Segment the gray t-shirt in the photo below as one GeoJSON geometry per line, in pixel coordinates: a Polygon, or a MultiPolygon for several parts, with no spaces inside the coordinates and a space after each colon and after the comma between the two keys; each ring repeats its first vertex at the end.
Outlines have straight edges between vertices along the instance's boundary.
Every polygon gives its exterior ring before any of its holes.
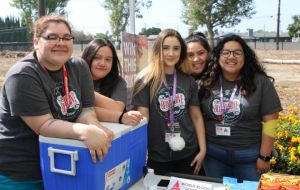
{"type": "Polygon", "coordinates": [[[94,103],[93,84],[89,69],[86,63],[80,58],[72,58],[65,64],[68,77],[70,105],[67,111],[64,101],[64,95],[63,74],[62,69],[58,71],[53,72],[45,70],[37,61],[33,53],[30,54],[11,67],[6,75],[0,98],[0,166],[0,173],[15,179],[28,180],[41,179],[39,155],[39,148],[38,135],[22,120],[20,116],[38,116],[48,114],[52,114],[54,118],[74,122],[80,114],[83,108],[92,107],[94,103]]]}
{"type": "Polygon", "coordinates": [[[230,104],[228,103],[235,85],[235,82],[227,81],[223,79],[222,85],[225,109],[226,111],[222,117],[220,93],[220,83],[216,81],[216,85],[212,89],[210,97],[201,99],[201,106],[205,122],[207,142],[212,143],[227,149],[241,149],[249,147],[256,146],[261,144],[262,128],[262,120],[263,116],[281,111],[282,109],[280,101],[275,89],[269,78],[260,74],[256,74],[254,80],[257,89],[247,98],[241,96],[240,91],[237,90],[233,99],[230,104]],[[228,134],[221,130],[223,126],[226,131],[226,127],[230,128],[230,135],[223,135],[228,134]]]}
{"type": "Polygon", "coordinates": [[[181,136],[186,142],[185,148],[181,151],[171,151],[167,142],[165,142],[165,134],[168,130],[169,116],[169,94],[172,95],[173,89],[173,75],[166,75],[167,87],[164,85],[159,89],[152,102],[150,102],[150,83],[136,95],[133,98],[132,105],[136,106],[149,108],[148,139],[148,157],[152,160],[161,162],[165,162],[182,159],[189,156],[198,150],[198,143],[195,128],[189,114],[189,105],[199,105],[198,96],[198,90],[194,79],[190,76],[177,72],[176,101],[174,111],[174,119],[179,125],[181,136]]]}
{"type": "MultiPolygon", "coordinates": [[[[127,99],[127,84],[125,80],[120,76],[119,75],[119,80],[110,97],[108,98],[111,98],[117,101],[121,101],[122,102],[126,105],[127,99]]],[[[102,94],[101,88],[99,87],[100,85],[101,79],[99,80],[94,80],[94,87],[95,91],[101,94],[102,94]]]]}

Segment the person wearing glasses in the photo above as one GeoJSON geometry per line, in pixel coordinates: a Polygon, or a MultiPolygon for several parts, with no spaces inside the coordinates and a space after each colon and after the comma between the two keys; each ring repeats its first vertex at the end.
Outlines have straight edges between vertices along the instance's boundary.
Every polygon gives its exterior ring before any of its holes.
{"type": "Polygon", "coordinates": [[[113,45],[109,40],[105,39],[94,39],[87,45],[82,54],[82,58],[85,60],[89,67],[93,79],[95,94],[95,110],[97,114],[98,120],[103,121],[113,122],[117,122],[125,124],[134,126],[139,124],[142,118],[142,114],[137,111],[128,111],[127,113],[125,108],[127,100],[127,85],[125,80],[120,76],[121,68],[120,62],[118,58],[117,53],[113,45]]]}
{"type": "Polygon", "coordinates": [[[40,168],[38,135],[62,138],[70,138],[82,140],[89,149],[91,156],[91,161],[103,160],[103,157],[107,154],[110,147],[113,136],[112,132],[99,124],[94,109],[94,94],[92,78],[87,65],[81,58],[71,58],[73,50],[73,38],[70,25],[66,19],[62,16],[52,14],[39,18],[35,23],[33,30],[33,37],[34,51],[32,52],[10,68],[6,75],[1,93],[0,112],[0,189],[13,190],[38,190],[43,189],[43,183],[40,168]]]}
{"type": "Polygon", "coordinates": [[[274,79],[267,75],[262,65],[259,63],[255,53],[240,36],[233,34],[229,34],[219,41],[212,53],[212,61],[209,63],[207,71],[203,74],[200,89],[200,100],[204,118],[205,124],[207,143],[207,153],[204,162],[204,168],[207,176],[221,178],[225,176],[237,178],[240,182],[243,180],[258,181],[262,173],[267,172],[270,166],[270,161],[277,123],[278,114],[282,109],[280,100],[273,84],[274,79]]]}

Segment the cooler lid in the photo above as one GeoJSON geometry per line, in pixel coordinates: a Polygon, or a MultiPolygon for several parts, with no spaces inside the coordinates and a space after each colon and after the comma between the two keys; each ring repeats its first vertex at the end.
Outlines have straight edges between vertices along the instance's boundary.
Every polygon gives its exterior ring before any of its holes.
{"type": "Polygon", "coordinates": [[[146,123],[147,125],[147,119],[145,118],[143,118],[140,123],[139,125],[135,126],[126,125],[122,124],[107,122],[100,122],[100,124],[109,129],[112,131],[113,131],[114,135],[114,139],[118,138],[123,135],[133,130],[135,130],[135,129],[145,125],[146,123]]]}
{"type": "MultiPolygon", "coordinates": [[[[138,126],[131,126],[122,124],[107,122],[100,122],[100,124],[114,132],[114,140],[118,138],[127,133],[147,124],[147,120],[145,117],[140,123],[138,126]]],[[[81,147],[86,148],[85,144],[82,141],[74,139],[58,138],[42,136],[43,135],[39,135],[39,142],[54,144],[72,146],[81,147]]]]}

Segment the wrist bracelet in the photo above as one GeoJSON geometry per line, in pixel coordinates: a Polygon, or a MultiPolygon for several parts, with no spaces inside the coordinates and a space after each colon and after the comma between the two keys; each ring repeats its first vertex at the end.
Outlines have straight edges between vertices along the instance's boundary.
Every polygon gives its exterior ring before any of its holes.
{"type": "Polygon", "coordinates": [[[122,120],[123,116],[125,113],[125,111],[123,111],[121,115],[120,115],[118,120],[119,122],[119,124],[123,124],[122,120]]]}
{"type": "Polygon", "coordinates": [[[264,156],[260,154],[259,153],[258,158],[266,162],[269,162],[270,161],[272,157],[270,156],[264,156]]]}

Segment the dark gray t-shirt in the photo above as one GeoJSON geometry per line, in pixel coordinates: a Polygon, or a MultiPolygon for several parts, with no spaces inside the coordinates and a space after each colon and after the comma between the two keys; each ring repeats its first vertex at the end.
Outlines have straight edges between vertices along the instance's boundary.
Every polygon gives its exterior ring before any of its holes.
{"type": "Polygon", "coordinates": [[[17,63],[7,72],[1,94],[0,105],[0,173],[15,179],[28,180],[41,179],[39,155],[39,148],[38,135],[29,127],[25,123],[20,116],[38,116],[48,114],[52,114],[54,118],[74,122],[80,114],[83,108],[88,107],[92,107],[94,103],[93,84],[89,69],[86,63],[80,58],[72,58],[65,64],[68,76],[70,104],[70,107],[67,111],[64,101],[64,95],[63,74],[62,69],[58,71],[53,72],[45,70],[37,61],[32,52],[30,54],[17,63]]]}
{"type": "Polygon", "coordinates": [[[177,72],[176,102],[174,110],[174,120],[179,123],[181,137],[185,140],[186,144],[185,148],[181,151],[171,151],[167,142],[165,142],[165,134],[168,130],[169,116],[169,94],[172,95],[173,87],[173,75],[166,75],[167,87],[164,85],[160,88],[154,98],[153,102],[150,103],[150,83],[142,90],[138,94],[133,97],[132,105],[140,107],[145,107],[149,108],[148,139],[148,157],[152,160],[161,162],[165,162],[182,159],[195,153],[198,149],[198,143],[195,128],[189,114],[189,105],[199,105],[198,96],[198,91],[197,86],[193,77],[177,72]]]}
{"type": "MultiPolygon", "coordinates": [[[[119,81],[118,81],[117,85],[113,91],[110,97],[108,98],[111,98],[117,101],[121,101],[122,102],[126,105],[127,99],[127,84],[125,80],[121,77],[119,77],[119,81]]],[[[94,80],[94,87],[95,91],[101,94],[101,89],[99,83],[101,82],[101,78],[100,80],[94,80]]]]}
{"type": "MultiPolygon", "coordinates": [[[[210,97],[201,99],[201,106],[203,113],[205,122],[207,142],[215,144],[228,149],[241,149],[253,146],[261,145],[262,125],[262,120],[263,116],[277,112],[282,111],[280,100],[274,87],[269,78],[260,74],[256,74],[254,80],[257,89],[248,98],[242,97],[238,89],[233,99],[230,104],[228,103],[236,82],[233,82],[223,80],[222,89],[223,87],[224,104],[227,111],[223,117],[222,117],[220,93],[220,84],[218,81],[212,90],[210,97]],[[222,135],[217,135],[217,127],[221,126],[230,127],[230,136],[222,135]]],[[[218,134],[225,134],[219,131],[218,134]]]]}

